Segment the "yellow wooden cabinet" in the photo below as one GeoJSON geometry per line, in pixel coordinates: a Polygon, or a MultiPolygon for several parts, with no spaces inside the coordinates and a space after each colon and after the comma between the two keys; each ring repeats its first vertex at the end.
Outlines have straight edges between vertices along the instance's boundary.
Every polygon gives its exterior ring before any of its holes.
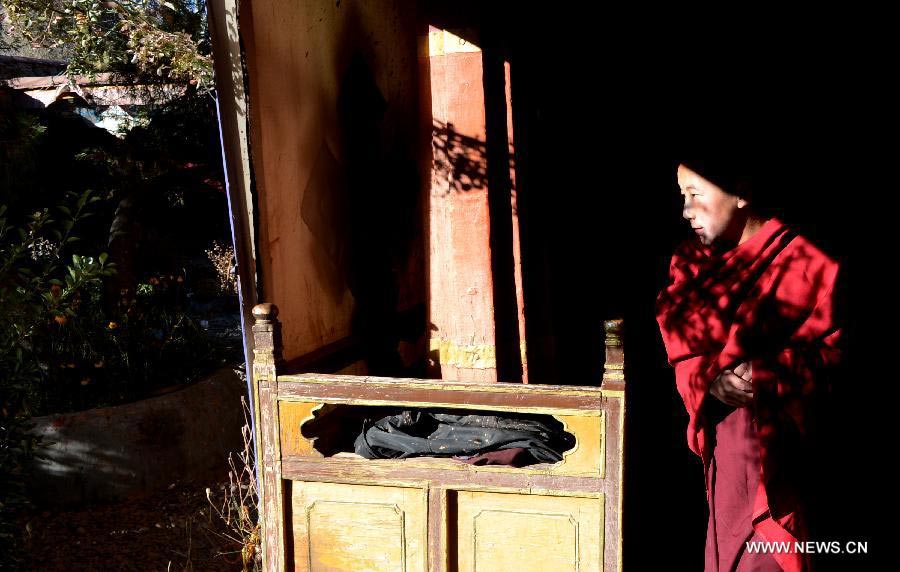
{"type": "Polygon", "coordinates": [[[621,569],[621,521],[624,384],[618,335],[609,336],[606,372],[601,387],[492,384],[320,374],[284,375],[277,373],[274,359],[265,352],[270,325],[259,319],[253,331],[258,335],[255,368],[257,436],[261,444],[264,562],[267,572],[286,570],[297,572],[448,572],[617,571],[621,569]],[[475,466],[444,458],[366,459],[326,446],[329,415],[339,420],[342,408],[368,408],[387,405],[408,408],[446,408],[543,414],[556,418],[576,441],[560,462],[523,467],[475,466]]]}
{"type": "Polygon", "coordinates": [[[419,488],[345,484],[294,481],[290,505],[292,540],[295,570],[337,571],[392,570],[408,572],[425,572],[427,568],[427,491],[419,488]]]}

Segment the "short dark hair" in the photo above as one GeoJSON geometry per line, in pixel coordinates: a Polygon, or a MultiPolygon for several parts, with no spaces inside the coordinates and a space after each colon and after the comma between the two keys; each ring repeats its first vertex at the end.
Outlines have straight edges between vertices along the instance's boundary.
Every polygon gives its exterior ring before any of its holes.
{"type": "Polygon", "coordinates": [[[740,194],[740,188],[749,185],[753,179],[751,167],[747,162],[736,158],[705,158],[701,159],[680,159],[678,163],[684,165],[720,187],[727,193],[749,199],[740,194]]]}
{"type": "Polygon", "coordinates": [[[684,165],[718,186],[726,193],[746,199],[754,211],[762,215],[770,214],[771,210],[766,191],[762,182],[762,163],[749,157],[742,155],[726,158],[678,159],[677,164],[684,165]]]}

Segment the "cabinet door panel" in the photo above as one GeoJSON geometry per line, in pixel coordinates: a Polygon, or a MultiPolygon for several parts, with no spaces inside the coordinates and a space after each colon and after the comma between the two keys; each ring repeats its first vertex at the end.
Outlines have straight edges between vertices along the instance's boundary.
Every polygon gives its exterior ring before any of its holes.
{"type": "Polygon", "coordinates": [[[603,498],[568,497],[460,491],[457,495],[456,523],[457,564],[459,572],[510,571],[515,572],[547,571],[602,572],[603,536],[603,498]]]}
{"type": "Polygon", "coordinates": [[[358,572],[373,571],[424,572],[426,568],[426,525],[427,505],[426,490],[414,488],[340,484],[296,481],[292,483],[292,510],[295,571],[300,572],[358,572]]]}

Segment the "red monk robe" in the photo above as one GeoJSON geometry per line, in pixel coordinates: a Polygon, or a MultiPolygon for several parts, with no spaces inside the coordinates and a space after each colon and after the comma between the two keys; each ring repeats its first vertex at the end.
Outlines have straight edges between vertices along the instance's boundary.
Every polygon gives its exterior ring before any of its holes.
{"type": "Polygon", "coordinates": [[[841,329],[835,322],[831,304],[839,264],[773,217],[746,241],[725,252],[717,252],[693,239],[680,245],[671,259],[670,283],[657,299],[657,318],[670,362],[674,367],[677,387],[689,415],[687,434],[688,446],[703,459],[710,505],[710,536],[707,540],[707,570],[730,570],[743,558],[739,569],[768,569],[760,558],[773,559],[785,572],[805,572],[811,566],[807,555],[794,551],[793,541],[807,541],[802,502],[804,483],[797,481],[810,421],[810,403],[819,391],[828,391],[825,369],[839,361],[841,329]],[[754,399],[750,407],[734,410],[708,393],[710,384],[720,372],[743,362],[751,364],[754,399]],[[755,556],[742,553],[744,541],[790,542],[791,552],[755,556]],[[737,530],[745,509],[747,531],[737,530]],[[729,520],[733,531],[716,530],[729,520]],[[741,497],[741,487],[755,488],[741,497]]]}

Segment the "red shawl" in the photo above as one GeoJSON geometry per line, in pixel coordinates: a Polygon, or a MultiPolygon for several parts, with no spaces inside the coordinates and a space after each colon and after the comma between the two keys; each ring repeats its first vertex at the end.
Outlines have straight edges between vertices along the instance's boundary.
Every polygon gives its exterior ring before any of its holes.
{"type": "MultiPolygon", "coordinates": [[[[768,542],[807,541],[797,519],[796,485],[782,475],[791,464],[792,447],[802,441],[807,429],[807,406],[812,393],[828,389],[824,369],[839,361],[841,329],[836,325],[833,309],[833,291],[839,264],[773,217],[748,240],[727,252],[717,253],[693,239],[680,245],[671,259],[670,283],[657,299],[657,318],[670,363],[674,366],[677,387],[689,415],[687,437],[689,448],[701,457],[707,469],[711,457],[703,406],[710,384],[719,372],[748,360],[751,364],[755,399],[752,405],[760,444],[761,473],[752,516],[754,529],[768,542]]],[[[801,553],[775,554],[776,559],[786,572],[804,571],[808,563],[801,553]]]]}

